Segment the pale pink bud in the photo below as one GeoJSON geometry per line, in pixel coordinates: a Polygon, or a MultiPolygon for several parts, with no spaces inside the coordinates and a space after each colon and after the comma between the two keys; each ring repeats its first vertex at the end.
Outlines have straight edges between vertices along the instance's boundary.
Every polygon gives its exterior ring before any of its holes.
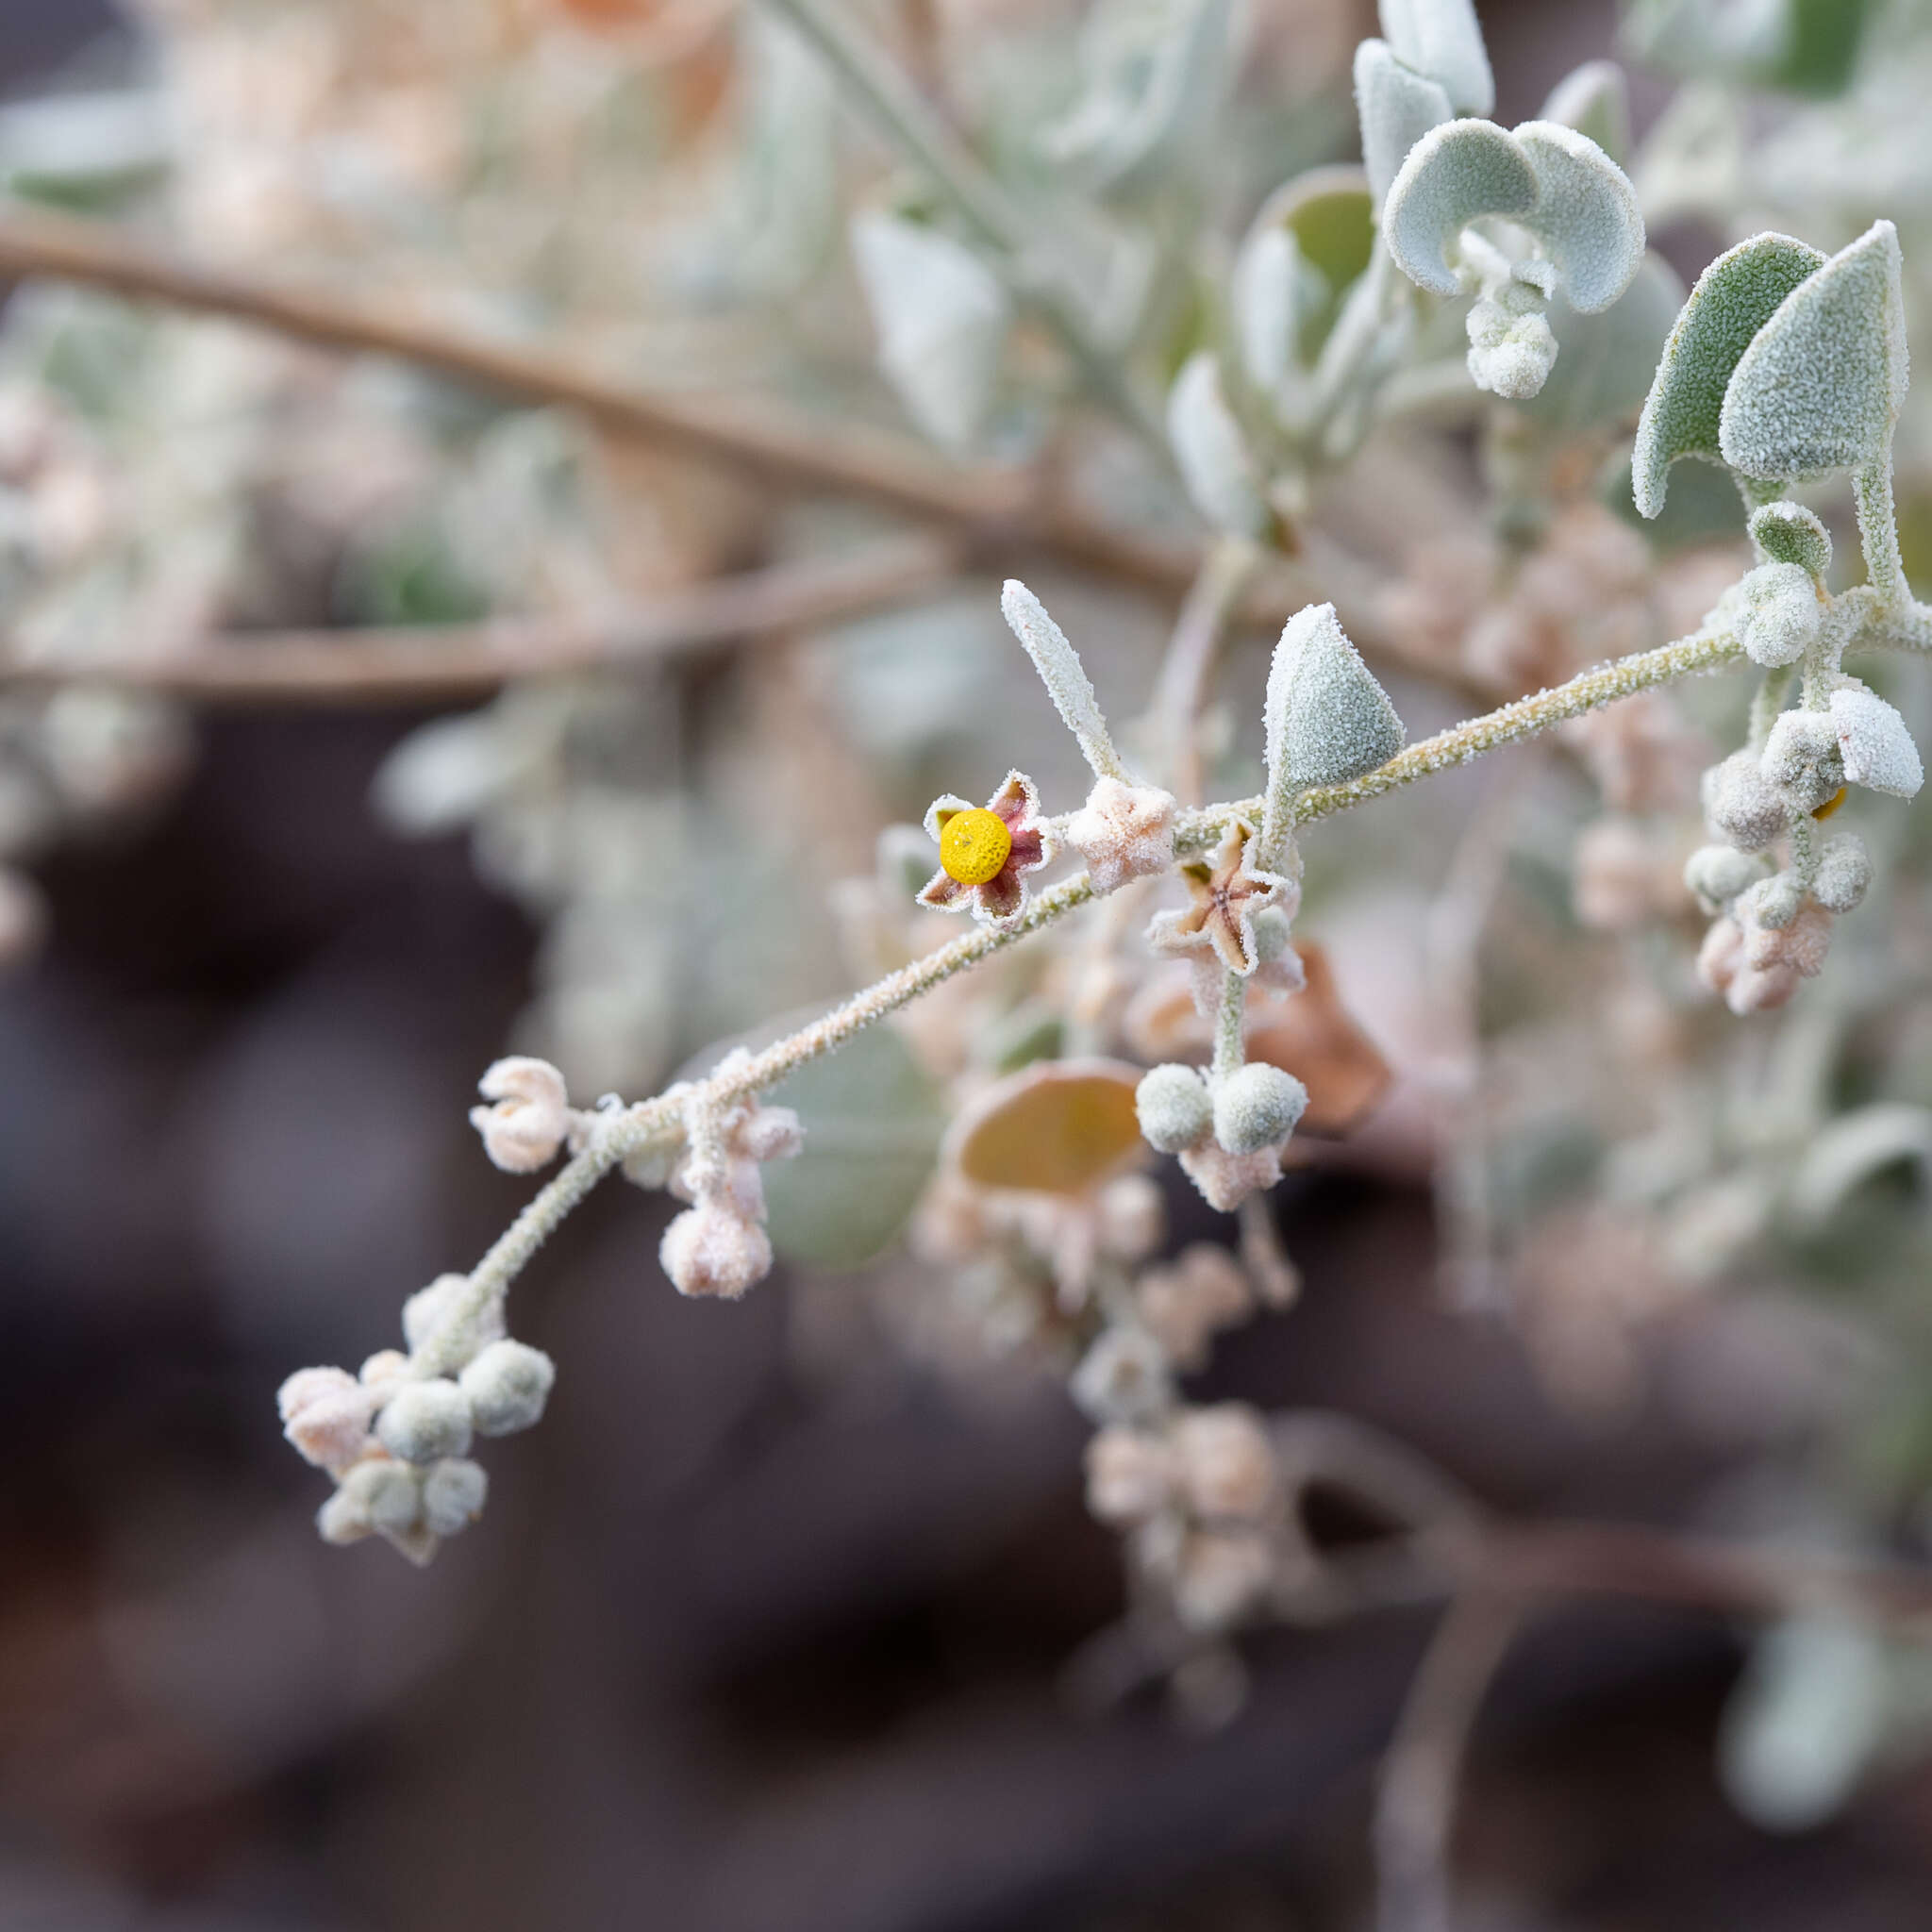
{"type": "Polygon", "coordinates": [[[570,1133],[572,1124],[564,1075],[547,1061],[528,1057],[510,1057],[492,1063],[479,1082],[479,1091],[495,1105],[472,1108],[469,1118],[481,1136],[490,1159],[502,1170],[514,1173],[533,1173],[554,1158],[570,1133]]]}
{"type": "Polygon", "coordinates": [[[1132,786],[1111,776],[1098,778],[1083,808],[1071,815],[1065,828],[1067,842],[1082,855],[1096,894],[1109,893],[1131,878],[1166,874],[1174,864],[1174,823],[1177,802],[1172,794],[1157,788],[1132,786]]]}
{"type": "Polygon", "coordinates": [[[1105,1427],[1089,1441],[1085,1454],[1087,1508],[1098,1521],[1117,1528],[1141,1523],[1166,1504],[1174,1483],[1174,1456],[1166,1441],[1151,1432],[1121,1426],[1105,1427]]]}
{"type": "Polygon", "coordinates": [[[737,1298],[770,1273],[774,1257],[770,1240],[758,1223],[741,1216],[723,1201],[705,1200],[675,1218],[660,1242],[659,1262],[680,1294],[737,1298]]]}
{"type": "Polygon", "coordinates": [[[1247,1319],[1254,1304],[1247,1275],[1226,1249],[1209,1241],[1191,1244],[1169,1266],[1146,1270],[1137,1285],[1136,1295],[1141,1320],[1180,1367],[1191,1370],[1204,1366],[1212,1334],[1247,1319]]]}
{"type": "Polygon", "coordinates": [[[1275,1496],[1277,1474],[1272,1445],[1258,1413],[1246,1404],[1226,1403],[1184,1413],[1174,1427],[1174,1441],[1181,1479],[1191,1508],[1204,1518],[1255,1519],[1264,1514],[1275,1496]]]}
{"type": "Polygon", "coordinates": [[[1281,1177],[1280,1148],[1272,1145],[1245,1155],[1231,1154],[1211,1139],[1180,1153],[1179,1163],[1208,1205],[1224,1212],[1232,1211],[1253,1193],[1272,1188],[1281,1177]]]}
{"type": "Polygon", "coordinates": [[[344,1468],[363,1453],[376,1399],[352,1376],[337,1367],[299,1371],[282,1385],[278,1399],[287,1439],[309,1463],[331,1470],[344,1468]]]}

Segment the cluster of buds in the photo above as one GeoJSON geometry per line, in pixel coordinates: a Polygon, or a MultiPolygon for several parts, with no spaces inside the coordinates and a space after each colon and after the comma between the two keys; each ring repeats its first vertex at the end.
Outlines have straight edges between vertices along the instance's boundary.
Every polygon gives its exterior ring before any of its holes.
{"type": "Polygon", "coordinates": [[[1127,1534],[1131,1559],[1141,1577],[1165,1589],[1181,1624],[1199,1634],[1224,1633],[1260,1606],[1279,1567],[1285,1488],[1263,1418],[1247,1404],[1232,1403],[1179,1407],[1158,1421],[1111,1422],[1092,1438],[1086,1454],[1088,1507],[1097,1520],[1127,1534]]]}
{"type": "Polygon", "coordinates": [[[369,1357],[356,1376],[335,1366],[302,1369],[285,1381],[277,1397],[286,1435],[305,1459],[331,1474],[338,1486],[316,1519],[325,1541],[346,1544],[377,1533],[419,1565],[430,1561],[442,1539],[458,1533],[480,1514],[487,1495],[488,1474],[467,1455],[475,1437],[508,1436],[541,1419],[556,1373],[545,1353],[504,1336],[500,1307],[468,1308],[473,1284],[464,1275],[447,1274],[408,1299],[402,1322],[410,1354],[387,1349],[369,1357]]]}

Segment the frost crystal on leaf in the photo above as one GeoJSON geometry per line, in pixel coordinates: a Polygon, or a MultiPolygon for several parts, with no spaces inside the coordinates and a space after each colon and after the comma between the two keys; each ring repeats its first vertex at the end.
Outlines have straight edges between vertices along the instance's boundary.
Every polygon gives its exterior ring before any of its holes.
{"type": "Polygon", "coordinates": [[[1746,853],[1758,852],[1783,834],[1788,821],[1784,802],[1750,750],[1740,750],[1705,774],[1703,801],[1706,815],[1714,831],[1746,853]]]}
{"type": "Polygon", "coordinates": [[[1695,455],[1718,463],[1724,459],[1720,445],[1721,417],[1731,375],[1756,334],[1792,290],[1823,265],[1826,258],[1807,244],[1781,234],[1764,232],[1717,257],[1698,278],[1667,341],[1641,418],[1632,459],[1634,501],[1642,516],[1654,519],[1663,508],[1669,469],[1679,458],[1695,455]]]}
{"type": "Polygon", "coordinates": [[[1645,233],[1634,189],[1623,171],[1588,137],[1557,122],[1527,122],[1513,129],[1513,136],[1534,171],[1539,194],[1527,225],[1541,238],[1557,268],[1565,295],[1580,313],[1594,313],[1609,307],[1628,287],[1644,254],[1645,233]]]}
{"type": "Polygon", "coordinates": [[[1900,251],[1893,224],[1882,220],[1785,296],[1739,358],[1724,396],[1719,441],[1724,460],[1749,476],[1771,479],[1810,476],[1876,461],[1889,445],[1907,380],[1900,251]]]}
{"type": "Polygon", "coordinates": [[[1770,732],[1760,764],[1764,775],[1795,809],[1809,813],[1827,802],[1847,780],[1833,717],[1816,711],[1797,710],[1781,713],[1770,732]]]}
{"type": "Polygon", "coordinates": [[[1822,587],[1829,570],[1832,555],[1832,542],[1822,522],[1812,511],[1793,502],[1780,501],[1760,507],[1749,519],[1749,534],[1756,544],[1774,561],[1797,566],[1822,587]]]}
{"type": "Polygon", "coordinates": [[[1125,775],[1092,686],[1075,649],[1039,600],[1020,580],[1008,579],[1003,589],[1001,606],[1007,623],[1028,654],[1062,720],[1074,736],[1091,770],[1102,779],[1123,779],[1125,775]]]}
{"type": "Polygon", "coordinates": [[[1462,230],[1481,215],[1496,215],[1523,219],[1537,206],[1539,180],[1524,150],[1503,129],[1484,120],[1462,119],[1436,128],[1415,144],[1398,172],[1383,208],[1384,229],[1394,259],[1410,280],[1439,295],[1452,296],[1460,291],[1461,280],[1447,253],[1462,230]]]}
{"type": "Polygon", "coordinates": [[[1862,685],[1848,682],[1831,692],[1830,720],[1841,758],[1843,777],[1850,782],[1900,797],[1912,798],[1924,783],[1923,763],[1904,719],[1895,708],[1862,685]]]}
{"type": "Polygon", "coordinates": [[[1354,65],[1354,83],[1361,133],[1363,161],[1377,219],[1397,172],[1415,143],[1433,128],[1452,120],[1456,109],[1441,86],[1399,59],[1385,42],[1369,38],[1357,46],[1354,65]]]}
{"type": "Polygon", "coordinates": [[[1379,0],[1378,12],[1383,36],[1402,63],[1440,83],[1457,113],[1487,116],[1494,105],[1494,81],[1472,0],[1379,0]]]}

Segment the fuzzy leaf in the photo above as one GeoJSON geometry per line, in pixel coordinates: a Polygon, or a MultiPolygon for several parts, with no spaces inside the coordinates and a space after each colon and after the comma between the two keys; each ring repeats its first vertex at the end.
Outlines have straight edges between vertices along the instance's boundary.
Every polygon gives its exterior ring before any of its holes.
{"type": "Polygon", "coordinates": [[[1079,742],[1084,757],[1097,776],[1119,778],[1125,776],[1091,683],[1075,649],[1038,599],[1023,582],[1008,579],[1003,589],[1001,608],[1008,624],[1031,658],[1059,715],[1079,742]]]}
{"type": "Polygon", "coordinates": [[[1782,501],[1759,507],[1748,520],[1748,531],[1755,543],[1773,560],[1795,565],[1822,583],[1829,571],[1832,554],[1831,541],[1820,519],[1810,510],[1793,502],[1782,501]]]}
{"type": "Polygon", "coordinates": [[[1733,373],[1756,334],[1790,293],[1824,263],[1823,254],[1790,237],[1765,232],[1717,257],[1701,275],[1667,340],[1640,423],[1632,462],[1634,499],[1641,515],[1654,519],[1664,506],[1669,468],[1683,456],[1698,456],[1721,463],[1720,427],[1726,389],[1733,373]]]}
{"type": "Polygon", "coordinates": [[[1599,58],[1581,65],[1557,85],[1544,104],[1539,119],[1570,126],[1590,139],[1621,167],[1630,150],[1630,125],[1627,80],[1622,68],[1614,61],[1599,58]]]}
{"type": "Polygon", "coordinates": [[[804,1149],[792,1158],[769,1163],[761,1169],[774,1248],[787,1259],[833,1270],[860,1266],[889,1246],[908,1218],[933,1169],[944,1124],[938,1095],[901,1038],[889,1026],[865,1029],[838,1053],[803,1066],[772,1091],[769,1101],[796,1110],[805,1128],[804,1149]]]}
{"type": "Polygon", "coordinates": [[[1237,259],[1230,284],[1230,296],[1243,373],[1255,387],[1271,391],[1286,379],[1295,352],[1299,320],[1304,312],[1327,301],[1327,291],[1320,276],[1302,262],[1294,234],[1275,224],[1251,232],[1237,259]]]}
{"type": "Polygon", "coordinates": [[[1370,38],[1357,46],[1354,65],[1354,83],[1361,133],[1363,161],[1374,208],[1379,211],[1403,160],[1424,134],[1454,118],[1454,108],[1441,86],[1397,58],[1385,42],[1370,38]]]}
{"type": "Polygon", "coordinates": [[[947,1137],[946,1155],[967,1180],[988,1188],[1079,1194],[1124,1170],[1141,1157],[1142,1143],[1135,1100],[1141,1070],[1105,1058],[1040,1062],[994,1085],[959,1114],[947,1137]]]}
{"type": "Polygon", "coordinates": [[[1721,413],[1720,442],[1724,459],[1747,475],[1762,478],[1806,477],[1878,460],[1888,446],[1908,380],[1900,253],[1894,225],[1881,220],[1788,294],[1745,348],[1730,378],[1721,413]]]}
{"type": "Polygon", "coordinates": [[[1312,365],[1339,313],[1343,296],[1367,267],[1375,247],[1374,224],[1377,209],[1362,169],[1330,165],[1307,171],[1291,179],[1271,194],[1249,229],[1250,241],[1274,227],[1285,229],[1294,240],[1300,266],[1296,298],[1296,351],[1304,364],[1312,365]]]}
{"type": "Polygon", "coordinates": [[[1802,1158],[1792,1182],[1789,1208],[1802,1226],[1821,1228],[1850,1200],[1857,1188],[1885,1169],[1908,1160],[1916,1169],[1920,1188],[1932,1190],[1932,1109],[1902,1102],[1880,1102],[1858,1108],[1831,1121],[1817,1134],[1802,1158]]]}
{"type": "Polygon", "coordinates": [[[1830,693],[1830,710],[1847,781],[1907,799],[1915,795],[1924,783],[1924,771],[1919,753],[1902,715],[1886,701],[1861,685],[1848,684],[1830,693]]]}
{"type": "Polygon", "coordinates": [[[1310,786],[1341,784],[1378,767],[1402,747],[1406,734],[1390,700],[1343,631],[1331,604],[1305,608],[1284,626],[1272,661],[1264,707],[1268,787],[1262,852],[1274,852],[1288,823],[1295,793],[1310,786]]]}
{"type": "Polygon", "coordinates": [[[1494,106],[1494,81],[1472,0],[1379,0],[1378,12],[1383,34],[1397,58],[1409,67],[1441,84],[1457,113],[1487,116],[1494,106]]]}
{"type": "Polygon", "coordinates": [[[1217,360],[1212,352],[1202,351],[1188,359],[1168,396],[1167,424],[1170,440],[1189,496],[1202,515],[1222,531],[1258,539],[1269,526],[1269,510],[1261,496],[1258,479],[1240,427],[1223,394],[1217,360]]]}
{"type": "Polygon", "coordinates": [[[1464,227],[1481,215],[1492,214],[1524,219],[1537,207],[1539,178],[1523,146],[1502,128],[1483,120],[1462,119],[1433,129],[1415,144],[1397,173],[1383,208],[1383,227],[1393,258],[1412,282],[1440,295],[1454,296],[1461,286],[1447,251],[1464,227]]]}
{"type": "Polygon", "coordinates": [[[1011,302],[997,276],[972,250],[939,229],[877,210],[855,217],[851,237],[858,275],[879,335],[879,365],[920,427],[944,447],[957,451],[971,447],[990,407],[1011,319],[1011,302]]]}
{"type": "Polygon", "coordinates": [[[1513,135],[1538,179],[1538,198],[1526,223],[1542,240],[1559,272],[1565,296],[1579,312],[1595,313],[1610,306],[1628,287],[1645,253],[1644,226],[1632,184],[1610,158],[1584,134],[1555,122],[1528,122],[1513,129],[1513,135]]]}

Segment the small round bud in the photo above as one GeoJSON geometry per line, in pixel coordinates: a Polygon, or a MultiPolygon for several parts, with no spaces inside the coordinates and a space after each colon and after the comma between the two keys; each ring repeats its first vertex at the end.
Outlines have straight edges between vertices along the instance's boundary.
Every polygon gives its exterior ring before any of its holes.
{"type": "Polygon", "coordinates": [[[460,1532],[481,1514],[488,1492],[488,1475],[481,1466],[471,1460],[447,1457],[431,1465],[422,1478],[422,1505],[424,1524],[435,1535],[448,1538],[460,1532]]]}
{"type": "Polygon", "coordinates": [[[1713,831],[1744,852],[1758,852],[1784,833],[1788,817],[1782,798],[1749,750],[1740,750],[1705,773],[1703,783],[1703,806],[1713,831]]]}
{"type": "Polygon", "coordinates": [[[409,1376],[409,1358],[401,1350],[388,1349],[375,1352],[364,1361],[359,1372],[359,1381],[380,1402],[386,1400],[409,1376]]]}
{"type": "Polygon", "coordinates": [[[1738,587],[1734,629],[1747,655],[1761,667],[1774,668],[1796,663],[1817,640],[1823,625],[1824,608],[1811,575],[1793,562],[1774,561],[1748,572],[1738,587]]]}
{"type": "Polygon", "coordinates": [[[1777,930],[1790,926],[1798,914],[1804,895],[1796,875],[1789,872],[1780,872],[1751,886],[1739,899],[1736,909],[1740,923],[1748,929],[1777,930]]]}
{"type": "Polygon", "coordinates": [[[1271,1441],[1257,1410],[1243,1403],[1224,1403],[1185,1413],[1174,1429],[1174,1442],[1183,1489],[1191,1508],[1201,1517],[1254,1519],[1263,1516],[1276,1493],[1277,1473],[1271,1441]]]}
{"type": "Polygon", "coordinates": [[[469,1403],[456,1382],[440,1378],[409,1383],[395,1392],[385,1406],[378,1420],[377,1434],[384,1446],[404,1461],[420,1464],[462,1455],[470,1445],[474,1426],[469,1403]]]}
{"type": "Polygon", "coordinates": [[[1174,1457],[1168,1443],[1152,1432],[1115,1425],[1104,1428],[1090,1441],[1085,1455],[1087,1507],[1095,1519],[1113,1527],[1126,1527],[1144,1521],[1166,1504],[1174,1482],[1174,1457]]]}
{"type": "Polygon", "coordinates": [[[1765,876],[1765,860],[1759,856],[1740,852],[1730,846],[1714,844],[1701,847],[1690,856],[1684,868],[1684,883],[1708,911],[1725,905],[1765,876]]]}
{"type": "Polygon", "coordinates": [[[1208,1130],[1213,1119],[1213,1102],[1198,1071],[1192,1067],[1173,1063],[1153,1067],[1141,1080],[1136,1091],[1136,1108],[1142,1135],[1153,1147],[1163,1153],[1177,1154],[1200,1140],[1208,1130]]]}
{"type": "Polygon", "coordinates": [[[556,1375],[554,1361],[541,1351],[510,1339],[490,1343],[463,1369],[458,1384],[468,1400],[475,1430],[484,1437],[503,1436],[530,1426],[540,1420],[556,1375]]]}
{"type": "Polygon", "coordinates": [[[1819,905],[1832,913],[1844,913],[1855,909],[1861,903],[1873,876],[1873,865],[1862,841],[1855,834],[1843,834],[1829,841],[1824,848],[1812,891],[1819,905]]]}
{"type": "MultiPolygon", "coordinates": [[[[402,1312],[402,1324],[406,1341],[412,1351],[420,1349],[443,1326],[461,1304],[469,1286],[469,1276],[453,1273],[444,1274],[406,1299],[402,1312]]],[[[474,1347],[500,1338],[504,1332],[504,1317],[500,1301],[474,1319],[474,1347]]]]}
{"type": "Polygon", "coordinates": [[[1220,1083],[1213,1098],[1212,1111],[1215,1140],[1232,1155],[1248,1155],[1280,1144],[1291,1134],[1307,1104],[1307,1091],[1301,1081],[1282,1069],[1265,1062],[1255,1062],[1238,1069],[1220,1083]]]}
{"type": "Polygon", "coordinates": [[[358,1497],[345,1488],[338,1487],[317,1511],[316,1528],[324,1541],[335,1545],[346,1545],[364,1539],[372,1533],[375,1526],[358,1497]]]}
{"type": "Polygon", "coordinates": [[[509,1057],[491,1064],[478,1083],[480,1092],[495,1105],[472,1108],[469,1118],[481,1136],[490,1160],[502,1170],[514,1173],[535,1172],[554,1158],[569,1134],[572,1123],[564,1076],[552,1063],[530,1057],[509,1057]]]}
{"type": "Polygon", "coordinates": [[[706,1200],[680,1214],[672,1222],[659,1245],[660,1265],[680,1294],[737,1298],[770,1273],[774,1257],[770,1240],[761,1226],[741,1215],[724,1201],[706,1200]]]}
{"type": "Polygon", "coordinates": [[[1093,1422],[1131,1424],[1154,1419],[1172,1404],[1173,1391],[1168,1359],[1152,1337],[1139,1330],[1110,1326],[1096,1339],[1072,1374],[1068,1388],[1076,1406],[1093,1422]]]}
{"type": "Polygon", "coordinates": [[[1760,764],[1762,773],[1790,806],[1807,813],[1829,801],[1847,782],[1837,729],[1829,713],[1795,709],[1781,713],[1771,729],[1760,764]]]}
{"type": "Polygon", "coordinates": [[[340,1469],[353,1462],[363,1452],[376,1398],[340,1367],[302,1370],[287,1379],[278,1393],[278,1406],[285,1424],[285,1435],[305,1459],[319,1467],[340,1469]]]}
{"type": "Polygon", "coordinates": [[[1258,962],[1265,965],[1280,958],[1288,947],[1292,933],[1292,918],[1283,907],[1275,905],[1262,908],[1254,917],[1252,924],[1256,954],[1258,962]]]}
{"type": "Polygon", "coordinates": [[[357,1512],[372,1528],[391,1535],[407,1532],[420,1521],[422,1495],[420,1475],[410,1465],[374,1455],[354,1466],[343,1476],[339,1495],[347,1499],[341,1507],[344,1513],[357,1512]]]}

